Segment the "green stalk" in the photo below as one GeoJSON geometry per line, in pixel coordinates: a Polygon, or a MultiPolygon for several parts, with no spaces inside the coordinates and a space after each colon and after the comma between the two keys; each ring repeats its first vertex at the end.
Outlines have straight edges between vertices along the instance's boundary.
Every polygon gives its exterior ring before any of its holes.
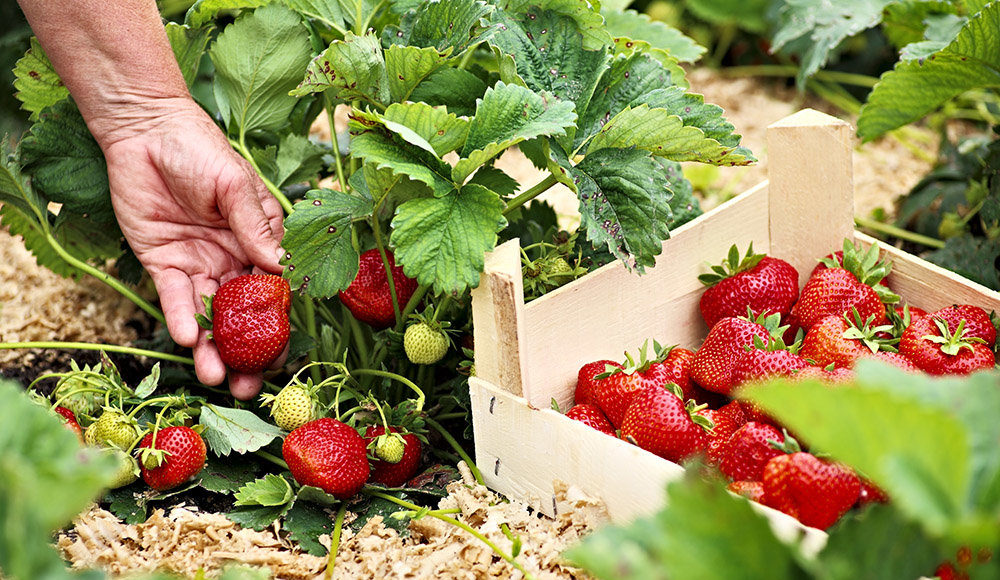
{"type": "Polygon", "coordinates": [[[328,556],[328,560],[324,575],[325,580],[332,580],[336,557],[338,553],[347,506],[347,502],[341,502],[336,515],[335,523],[331,538],[331,544],[328,556]]]}
{"type": "MultiPolygon", "coordinates": [[[[306,331],[311,337],[317,337],[318,335],[315,310],[313,300],[308,297],[304,297],[304,312],[306,331]]],[[[310,368],[310,374],[314,383],[318,384],[323,379],[318,365],[310,368]]],[[[319,356],[318,349],[315,347],[309,350],[308,354],[310,361],[319,361],[319,356]]]]}
{"type": "Polygon", "coordinates": [[[556,184],[557,180],[555,176],[550,173],[547,177],[532,187],[517,196],[507,204],[507,208],[503,211],[503,215],[506,215],[530,201],[556,184]]]}
{"type": "Polygon", "coordinates": [[[854,115],[858,114],[860,110],[860,104],[853,100],[846,98],[841,94],[824,84],[814,79],[808,79],[806,82],[806,87],[818,96],[847,113],[854,115]]]}
{"type": "Polygon", "coordinates": [[[401,320],[401,312],[394,280],[385,247],[382,239],[380,223],[377,217],[381,204],[381,200],[379,204],[374,210],[371,217],[371,225],[376,246],[381,258],[388,284],[390,295],[395,317],[396,325],[399,325],[401,320]]]}
{"type": "Polygon", "coordinates": [[[370,351],[365,337],[359,321],[358,321],[352,316],[348,316],[349,323],[361,361],[366,364],[370,361],[370,351]]]}
{"type": "Polygon", "coordinates": [[[335,107],[332,99],[328,93],[324,93],[324,107],[327,113],[330,132],[331,132],[331,143],[335,160],[335,168],[338,181],[341,191],[347,192],[347,185],[335,126],[334,115],[335,107]]]}
{"type": "Polygon", "coordinates": [[[856,226],[900,239],[908,241],[932,248],[940,249],[945,247],[945,242],[941,240],[906,230],[902,228],[870,219],[857,216],[854,219],[856,226]]]}
{"type": "Polygon", "coordinates": [[[431,287],[428,285],[420,285],[416,290],[404,308],[401,315],[401,319],[397,324],[395,328],[396,332],[402,332],[405,326],[405,322],[417,307],[424,296],[431,287]]]}
{"type": "Polygon", "coordinates": [[[407,386],[417,394],[417,403],[415,411],[418,413],[422,411],[425,400],[425,396],[422,390],[415,384],[407,378],[392,372],[380,370],[363,368],[351,371],[351,374],[366,376],[364,375],[386,378],[399,382],[407,386]]]}
{"type": "Polygon", "coordinates": [[[0,343],[0,349],[44,348],[59,349],[71,349],[116,352],[122,354],[130,354],[136,356],[143,356],[190,365],[194,366],[194,359],[150,350],[124,346],[76,342],[42,341],[34,342],[18,342],[0,343]]]}
{"type": "Polygon", "coordinates": [[[278,201],[284,210],[286,214],[291,214],[293,210],[291,203],[281,190],[265,176],[260,169],[245,143],[245,136],[241,133],[239,141],[230,139],[231,144],[251,165],[254,170],[265,186],[278,201]]]}
{"type": "Polygon", "coordinates": [[[465,69],[470,61],[474,53],[479,47],[480,43],[477,43],[468,49],[457,66],[458,69],[465,69]]]}
{"type": "MultiPolygon", "coordinates": [[[[528,572],[513,556],[502,551],[497,545],[484,535],[467,524],[457,519],[432,510],[423,513],[428,516],[433,517],[463,530],[482,542],[502,558],[523,574],[526,579],[534,579],[533,575],[528,572]]],[[[424,508],[412,503],[381,492],[370,489],[364,489],[365,494],[386,500],[412,511],[419,512],[424,508]]]]}
{"type": "Polygon", "coordinates": [[[260,450],[256,450],[254,454],[270,462],[283,469],[288,469],[287,463],[282,459],[266,451],[260,450]]]}
{"type": "Polygon", "coordinates": [[[430,417],[424,417],[425,423],[434,429],[446,440],[466,463],[478,484],[486,486],[480,470],[453,436],[436,421],[430,417]]]}
{"type": "MultiPolygon", "coordinates": [[[[798,72],[798,67],[791,65],[752,65],[750,66],[738,66],[722,68],[718,72],[724,77],[771,77],[788,78],[795,77],[798,72]]],[[[879,82],[878,78],[866,75],[839,71],[818,71],[811,76],[820,81],[834,82],[854,86],[872,88],[879,82]]]]}

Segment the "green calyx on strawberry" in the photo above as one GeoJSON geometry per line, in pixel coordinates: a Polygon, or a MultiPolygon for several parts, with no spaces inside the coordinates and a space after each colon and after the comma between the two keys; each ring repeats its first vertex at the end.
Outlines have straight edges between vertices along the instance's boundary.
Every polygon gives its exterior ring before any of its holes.
{"type": "Polygon", "coordinates": [[[900,338],[899,352],[907,358],[922,371],[936,375],[964,375],[980,370],[989,370],[995,366],[995,355],[982,337],[970,336],[965,327],[964,319],[960,320],[954,331],[950,330],[948,322],[932,314],[913,321],[900,338]]]}
{"type": "Polygon", "coordinates": [[[647,386],[665,387],[665,379],[659,372],[651,373],[653,366],[662,354],[659,345],[655,345],[654,359],[648,358],[649,340],[639,350],[638,362],[630,353],[625,353],[626,361],[624,365],[619,367],[608,364],[605,371],[594,376],[592,391],[593,400],[616,428],[621,427],[622,421],[635,395],[647,386]]]}
{"type": "Polygon", "coordinates": [[[404,333],[403,342],[404,350],[409,361],[414,364],[429,365],[437,363],[446,355],[452,344],[448,329],[450,324],[445,321],[438,321],[428,314],[432,311],[430,306],[425,313],[412,315],[415,322],[409,325],[404,333]]]}
{"type": "Polygon", "coordinates": [[[205,298],[206,315],[197,317],[200,325],[210,324],[212,336],[223,362],[231,369],[241,373],[253,374],[262,372],[270,367],[280,356],[288,343],[290,332],[289,316],[291,305],[291,295],[288,281],[277,275],[243,275],[222,284],[212,299],[205,298]]]}
{"type": "Polygon", "coordinates": [[[942,353],[952,356],[957,356],[964,347],[974,352],[973,344],[981,344],[985,345],[986,341],[981,338],[973,336],[967,336],[965,329],[965,319],[961,320],[954,332],[949,329],[947,323],[941,319],[931,317],[940,334],[925,335],[922,338],[931,342],[939,344],[942,353]]]}
{"type": "MultiPolygon", "coordinates": [[[[357,320],[367,323],[375,330],[381,330],[394,325],[396,320],[396,308],[393,303],[389,282],[382,256],[378,249],[370,249],[360,254],[358,273],[347,289],[339,292],[340,300],[357,320]]],[[[393,253],[389,250],[385,250],[386,263],[388,262],[398,307],[401,311],[409,301],[418,287],[417,281],[406,276],[402,267],[396,265],[393,253]]]]}
{"type": "Polygon", "coordinates": [[[188,481],[202,470],[206,462],[207,450],[203,438],[193,429],[183,425],[164,428],[148,433],[140,444],[140,468],[143,479],[151,488],[161,491],[176,487],[188,481]]]}
{"type": "Polygon", "coordinates": [[[261,406],[271,406],[270,414],[278,427],[286,431],[291,431],[315,419],[317,406],[316,387],[307,385],[297,382],[289,383],[276,394],[261,394],[261,406]]]}
{"type": "Polygon", "coordinates": [[[286,437],[282,446],[282,455],[294,478],[299,484],[317,487],[340,499],[347,499],[353,496],[364,486],[370,471],[365,441],[353,427],[331,418],[320,418],[295,429],[286,437]]]}
{"type": "Polygon", "coordinates": [[[881,283],[891,271],[892,263],[887,259],[881,260],[878,244],[872,244],[866,252],[860,245],[853,244],[849,239],[844,239],[843,250],[821,259],[817,269],[824,267],[833,269],[841,268],[855,275],[858,281],[873,288],[884,304],[894,304],[900,302],[900,297],[891,291],[888,287],[881,283]]]}
{"type": "Polygon", "coordinates": [[[756,335],[752,337],[753,344],[745,347],[746,352],[740,358],[734,368],[732,378],[734,385],[740,385],[748,382],[765,380],[777,376],[788,376],[808,366],[808,360],[796,353],[800,344],[796,343],[789,347],[785,346],[784,341],[780,338],[771,337],[766,339],[756,335]]]}
{"type": "Polygon", "coordinates": [[[729,316],[740,316],[749,309],[756,315],[776,312],[784,316],[788,315],[799,294],[798,273],[788,262],[761,254],[754,254],[751,242],[745,256],[741,257],[738,249],[735,245],[731,247],[726,261],[712,268],[712,273],[699,275],[698,279],[708,287],[700,298],[699,307],[706,324],[710,327],[723,318],[729,316]]]}
{"type": "Polygon", "coordinates": [[[713,392],[729,395],[735,386],[735,370],[748,350],[754,343],[755,336],[765,340],[782,337],[786,328],[780,325],[780,314],[774,313],[751,318],[724,317],[712,327],[701,347],[694,355],[691,370],[691,378],[702,387],[713,392]]]}

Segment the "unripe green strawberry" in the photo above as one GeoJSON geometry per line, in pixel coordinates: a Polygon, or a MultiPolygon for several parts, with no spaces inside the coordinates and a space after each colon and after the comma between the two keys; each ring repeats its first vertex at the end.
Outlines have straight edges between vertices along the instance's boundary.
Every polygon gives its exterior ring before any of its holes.
{"type": "Polygon", "coordinates": [[[407,357],[412,363],[426,365],[433,364],[441,360],[447,352],[449,347],[449,340],[443,331],[433,328],[428,322],[419,322],[408,327],[404,335],[404,347],[407,357]]]}
{"type": "Polygon", "coordinates": [[[115,446],[124,449],[130,449],[140,434],[135,420],[114,409],[106,409],[95,423],[94,437],[97,444],[115,446]]]}
{"type": "Polygon", "coordinates": [[[104,448],[102,452],[110,454],[118,461],[118,469],[114,477],[108,484],[109,489],[116,489],[130,484],[136,481],[139,477],[140,471],[137,461],[133,457],[117,447],[111,447],[109,448],[104,448]]]}
{"type": "Polygon", "coordinates": [[[397,464],[403,457],[405,449],[405,445],[403,441],[400,437],[389,435],[378,436],[375,449],[375,453],[378,458],[390,464],[397,464]]]}
{"type": "Polygon", "coordinates": [[[287,431],[291,431],[315,419],[315,401],[313,395],[304,386],[297,384],[288,384],[276,395],[265,394],[261,397],[264,405],[271,405],[271,416],[278,427],[287,431]]]}
{"type": "Polygon", "coordinates": [[[69,375],[59,381],[53,393],[54,400],[60,401],[60,405],[70,410],[76,415],[91,415],[100,408],[103,397],[99,392],[78,392],[70,394],[80,389],[93,387],[80,378],[69,375]]]}
{"type": "Polygon", "coordinates": [[[95,422],[89,425],[86,429],[84,433],[84,441],[86,445],[91,446],[98,446],[97,433],[97,423],[95,422]]]}

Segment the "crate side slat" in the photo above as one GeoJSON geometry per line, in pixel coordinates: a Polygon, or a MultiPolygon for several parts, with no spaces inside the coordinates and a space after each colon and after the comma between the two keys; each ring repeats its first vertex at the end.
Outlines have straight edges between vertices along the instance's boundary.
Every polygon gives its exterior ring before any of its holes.
{"type": "Polygon", "coordinates": [[[524,304],[519,242],[515,238],[499,246],[485,255],[485,264],[479,286],[472,290],[472,299],[474,343],[484,347],[475,349],[475,367],[478,376],[517,395],[522,394],[523,378],[527,370],[525,358],[522,353],[524,326],[524,304]]]}
{"type": "Polygon", "coordinates": [[[619,361],[626,350],[634,353],[646,339],[654,339],[665,345],[674,343],[688,348],[699,343],[707,331],[701,318],[698,303],[703,287],[696,277],[709,269],[705,256],[714,256],[721,262],[734,242],[744,248],[751,242],[762,252],[768,249],[768,188],[765,182],[677,229],[665,243],[663,253],[657,257],[657,266],[640,275],[630,272],[620,263],[610,264],[588,275],[580,284],[572,283],[525,305],[525,346],[522,351],[532,375],[523,383],[523,396],[536,407],[548,407],[552,398],[562,405],[571,404],[578,369],[585,363],[606,358],[619,361]]]}
{"type": "MultiPolygon", "coordinates": [[[[994,310],[1000,313],[1000,293],[965,278],[937,265],[883,243],[879,243],[883,257],[888,257],[892,262],[892,270],[886,281],[891,288],[902,297],[904,302],[931,312],[955,304],[970,304],[982,307],[987,311],[994,310]]],[[[879,240],[860,232],[855,232],[855,238],[867,247],[879,240]]]]}
{"type": "Polygon", "coordinates": [[[767,132],[770,215],[771,255],[782,258],[792,264],[799,271],[801,287],[820,257],[842,247],[843,240],[850,237],[854,229],[853,179],[852,174],[852,129],[845,121],[807,108],[769,126],[767,132]]]}

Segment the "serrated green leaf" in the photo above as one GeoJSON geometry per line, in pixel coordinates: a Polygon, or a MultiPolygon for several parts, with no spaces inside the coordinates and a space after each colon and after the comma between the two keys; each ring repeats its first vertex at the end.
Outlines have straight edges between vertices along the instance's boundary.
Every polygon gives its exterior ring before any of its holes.
{"type": "Polygon", "coordinates": [[[744,149],[724,145],[709,137],[699,128],[685,125],[683,120],[668,109],[652,108],[644,104],[633,108],[627,107],[606,123],[589,144],[588,151],[593,152],[606,148],[639,148],[674,161],[696,161],[718,165],[747,165],[756,160],[744,149]]]}
{"type": "Polygon", "coordinates": [[[881,20],[883,9],[895,0],[785,0],[781,8],[779,28],[772,41],[772,52],[780,51],[784,46],[803,37],[808,37],[807,50],[803,55],[797,78],[798,86],[802,87],[807,79],[826,64],[832,51],[844,40],[876,25],[881,20]]]}
{"type": "Polygon", "coordinates": [[[888,5],[883,12],[882,29],[888,39],[897,49],[901,49],[905,46],[925,39],[926,18],[946,14],[956,14],[959,8],[958,3],[938,0],[901,0],[888,5]]]}
{"type": "Polygon", "coordinates": [[[493,166],[482,166],[467,183],[472,184],[476,184],[484,187],[497,193],[503,197],[511,196],[518,191],[520,184],[512,177],[500,169],[493,166]]]}
{"type": "Polygon", "coordinates": [[[668,224],[672,217],[669,201],[672,195],[663,168],[648,152],[637,149],[604,148],[587,155],[571,172],[577,187],[580,201],[581,223],[586,230],[588,239],[594,246],[605,246],[619,259],[641,271],[647,266],[652,266],[662,250],[662,242],[669,237],[668,224]]]}
{"type": "Polygon", "coordinates": [[[403,137],[388,130],[377,115],[367,116],[356,113],[351,122],[351,128],[354,135],[351,145],[351,154],[380,169],[389,169],[395,174],[423,183],[432,189],[435,195],[445,195],[455,187],[451,179],[451,167],[437,156],[429,144],[418,146],[406,141],[403,137]]]}
{"type": "Polygon", "coordinates": [[[193,28],[168,21],[166,25],[166,32],[186,84],[190,87],[196,78],[201,60],[205,52],[211,31],[209,27],[193,28]]]}
{"type": "Polygon", "coordinates": [[[147,518],[147,503],[140,494],[144,486],[143,482],[111,490],[106,495],[104,500],[109,504],[108,509],[126,524],[133,525],[144,523],[147,518]]]}
{"type": "Polygon", "coordinates": [[[156,389],[160,379],[160,363],[156,362],[148,375],[142,379],[135,389],[134,395],[140,399],[147,399],[156,389]]]}
{"type": "Polygon", "coordinates": [[[262,420],[258,416],[247,410],[222,407],[210,404],[204,404],[200,417],[200,423],[205,429],[201,434],[208,446],[216,455],[227,456],[232,452],[242,454],[258,450],[284,434],[279,428],[262,420]]]}
{"type": "Polygon", "coordinates": [[[357,273],[360,257],[351,242],[351,225],[354,220],[363,218],[371,213],[373,207],[371,199],[327,189],[309,191],[304,200],[297,203],[292,213],[285,220],[286,234],[281,244],[287,252],[280,262],[285,266],[285,275],[294,289],[304,287],[309,295],[317,297],[330,297],[349,286],[357,273]]]}
{"type": "MultiPolygon", "coordinates": [[[[432,47],[423,48],[411,46],[405,46],[393,44],[384,51],[384,56],[389,86],[390,99],[394,103],[400,103],[409,100],[415,88],[433,73],[448,63],[452,51],[450,47],[442,51],[432,47]]],[[[453,91],[455,86],[448,88],[453,91]]]]}
{"type": "MultiPolygon", "coordinates": [[[[742,395],[757,403],[806,441],[813,450],[825,453],[856,468],[889,493],[896,505],[910,518],[939,533],[962,513],[969,490],[970,478],[970,449],[967,431],[955,417],[942,410],[859,379],[853,388],[831,389],[820,382],[776,383],[757,389],[746,389],[742,395]],[[892,429],[883,428],[891,423],[892,429]]],[[[911,380],[900,373],[894,379],[900,382],[911,380]]]]}
{"type": "Polygon", "coordinates": [[[690,86],[686,78],[686,73],[679,60],[674,57],[664,50],[653,48],[648,42],[619,37],[615,41],[615,56],[621,55],[646,54],[661,65],[670,74],[670,84],[687,89],[690,86]]]}
{"type": "Polygon", "coordinates": [[[446,67],[432,73],[414,89],[410,96],[410,100],[424,102],[433,106],[445,106],[449,112],[462,116],[470,116],[474,114],[477,101],[486,91],[487,85],[479,78],[466,70],[446,67]]]}
{"type": "MultiPolygon", "coordinates": [[[[283,4],[309,18],[317,21],[334,30],[345,33],[345,5],[339,0],[283,0],[283,4]]],[[[351,21],[353,25],[353,14],[351,21]]]]}
{"type": "Polygon", "coordinates": [[[244,527],[256,530],[261,531],[270,526],[277,520],[286,515],[293,505],[290,504],[275,506],[243,506],[237,507],[225,514],[228,519],[244,527]]]}
{"type": "Polygon", "coordinates": [[[301,96],[333,89],[333,95],[345,100],[360,99],[384,104],[389,102],[389,85],[382,48],[377,37],[372,32],[359,37],[349,32],[343,40],[334,40],[326,50],[309,63],[303,80],[291,91],[292,95],[301,96]]]}
{"type": "Polygon", "coordinates": [[[32,37],[30,41],[30,47],[23,57],[18,60],[14,68],[14,87],[16,91],[15,95],[22,104],[23,109],[30,112],[30,120],[35,121],[41,111],[67,98],[69,93],[51,64],[36,37],[32,37]]]}
{"type": "Polygon", "coordinates": [[[12,206],[23,212],[37,221],[46,215],[45,203],[34,191],[30,186],[10,150],[10,144],[5,139],[0,145],[0,202],[5,206],[12,206]]]}
{"type": "Polygon", "coordinates": [[[669,202],[671,210],[671,220],[668,224],[669,229],[672,230],[703,214],[698,198],[694,195],[692,184],[684,175],[679,163],[656,157],[655,161],[660,165],[662,173],[667,179],[667,188],[673,193],[669,202]]]}
{"type": "Polygon", "coordinates": [[[655,48],[664,50],[682,62],[696,62],[706,50],[706,49],[680,31],[662,22],[651,20],[647,15],[631,10],[619,12],[604,9],[602,11],[608,31],[612,37],[623,37],[633,40],[645,41],[655,48]]]}
{"type": "Polygon", "coordinates": [[[419,9],[407,12],[400,21],[399,26],[387,26],[383,33],[383,40],[386,45],[396,44],[424,48],[433,47],[442,52],[451,47],[453,54],[458,55],[476,44],[485,40],[484,32],[488,30],[483,24],[483,19],[491,13],[492,7],[488,4],[479,0],[431,0],[422,4],[419,9]]]}
{"type": "Polygon", "coordinates": [[[102,151],[90,133],[75,104],[67,100],[60,102],[44,111],[20,144],[20,154],[24,172],[31,177],[33,188],[49,200],[63,204],[64,210],[77,214],[86,214],[100,224],[114,223],[114,214],[111,204],[106,165],[102,151]]]}
{"type": "Polygon", "coordinates": [[[930,16],[926,20],[925,40],[912,43],[903,48],[900,54],[901,60],[909,60],[927,57],[944,48],[955,38],[968,19],[952,14],[930,16]]]}
{"type": "Polygon", "coordinates": [[[300,488],[296,497],[296,501],[304,501],[323,506],[330,506],[339,504],[341,501],[332,495],[317,487],[307,485],[300,488]]]}
{"type": "Polygon", "coordinates": [[[188,10],[185,16],[185,23],[193,28],[201,27],[211,22],[220,12],[253,9],[269,4],[273,0],[197,0],[188,10]]]}
{"type": "Polygon", "coordinates": [[[207,490],[217,493],[232,495],[243,486],[257,479],[257,474],[259,467],[257,463],[252,461],[240,461],[224,460],[210,454],[206,462],[206,466],[200,474],[200,486],[207,490]]]}
{"type": "Polygon", "coordinates": [[[538,94],[524,87],[506,84],[501,81],[494,87],[488,90],[479,104],[469,127],[468,137],[461,152],[461,157],[451,173],[455,182],[461,183],[477,169],[510,147],[527,140],[542,136],[558,136],[566,134],[566,129],[573,126],[576,120],[573,103],[555,99],[552,95],[545,93],[538,94]]]}
{"type": "Polygon", "coordinates": [[[496,193],[476,185],[468,185],[442,197],[411,200],[401,205],[392,224],[391,242],[394,247],[397,263],[401,263],[407,276],[417,279],[420,284],[432,285],[435,293],[460,293],[466,289],[478,285],[479,275],[484,265],[484,253],[495,246],[498,232],[507,224],[503,214],[504,203],[496,193]]]}
{"type": "Polygon", "coordinates": [[[685,0],[685,5],[696,17],[714,24],[734,25],[753,33],[758,34],[765,33],[769,25],[767,14],[772,4],[769,0],[685,0]]]}
{"type": "Polygon", "coordinates": [[[332,519],[324,508],[306,502],[297,500],[294,506],[286,515],[283,527],[288,531],[291,539],[306,552],[315,556],[324,556],[329,552],[319,541],[319,536],[332,534],[334,526],[332,519]]]}
{"type": "Polygon", "coordinates": [[[948,100],[971,89],[1000,86],[1000,3],[992,3],[967,22],[954,40],[942,50],[926,58],[897,63],[893,70],[883,75],[872,91],[860,114],[858,122],[858,133],[866,142],[886,132],[921,118],[948,100]]]}
{"type": "Polygon", "coordinates": [[[262,506],[269,507],[282,506],[290,503],[294,499],[294,494],[290,484],[285,478],[274,474],[266,474],[266,475],[241,487],[235,495],[235,506],[262,506]]]}
{"type": "Polygon", "coordinates": [[[966,234],[947,239],[944,247],[934,251],[926,256],[927,260],[955,272],[964,277],[994,290],[1000,291],[1000,271],[996,267],[997,260],[1000,259],[1000,239],[979,238],[966,234]]]}
{"type": "Polygon", "coordinates": [[[240,17],[220,34],[209,52],[216,69],[214,95],[224,122],[229,130],[243,134],[255,130],[276,130],[285,125],[297,101],[288,94],[301,81],[303,72],[309,64],[311,49],[306,29],[297,13],[279,5],[268,5],[240,17]]]}
{"type": "Polygon", "coordinates": [[[606,25],[605,19],[599,11],[599,6],[587,0],[507,0],[504,8],[507,12],[517,14],[531,14],[538,9],[551,13],[569,17],[574,23],[583,40],[583,47],[587,50],[604,50],[612,44],[612,33],[606,25]]]}
{"type": "Polygon", "coordinates": [[[280,187],[303,182],[315,177],[324,168],[323,157],[326,151],[304,136],[289,133],[283,137],[277,151],[275,162],[275,174],[273,182],[280,187]]]}
{"type": "Polygon", "coordinates": [[[434,154],[441,157],[459,147],[465,142],[471,125],[468,120],[447,112],[444,108],[436,108],[424,103],[394,103],[387,108],[382,117],[385,127],[400,135],[409,142],[415,142],[405,137],[407,131],[417,135],[430,146],[434,154]]]}
{"type": "MultiPolygon", "coordinates": [[[[675,86],[652,91],[644,95],[641,99],[631,103],[633,107],[644,103],[650,107],[663,108],[680,117],[683,121],[685,126],[695,127],[702,131],[707,138],[714,140],[727,147],[738,147],[741,139],[740,135],[735,133],[735,127],[723,117],[724,112],[722,108],[716,105],[705,103],[702,95],[685,91],[682,87],[675,86]]],[[[756,161],[747,149],[739,149],[740,154],[752,161],[756,161]]]]}

